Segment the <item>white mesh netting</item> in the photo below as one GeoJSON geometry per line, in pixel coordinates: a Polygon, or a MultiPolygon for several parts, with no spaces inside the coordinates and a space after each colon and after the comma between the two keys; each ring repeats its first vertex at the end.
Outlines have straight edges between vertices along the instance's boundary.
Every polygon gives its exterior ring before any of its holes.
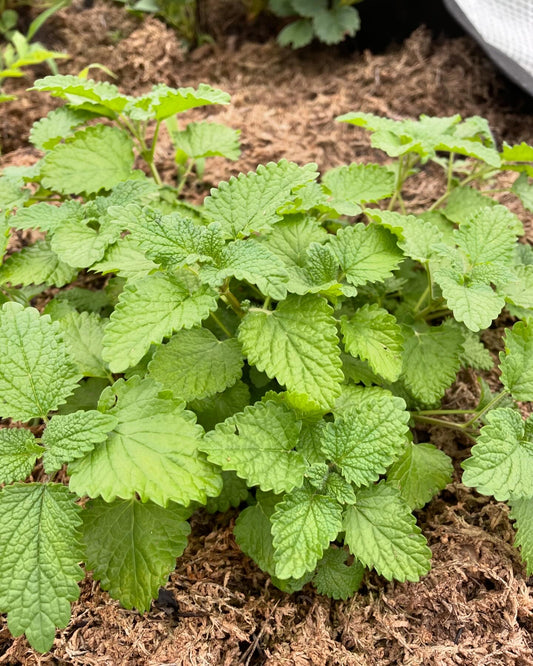
{"type": "Polygon", "coordinates": [[[459,7],[487,44],[499,50],[517,63],[533,77],[533,0],[455,0],[455,4],[459,7]]]}

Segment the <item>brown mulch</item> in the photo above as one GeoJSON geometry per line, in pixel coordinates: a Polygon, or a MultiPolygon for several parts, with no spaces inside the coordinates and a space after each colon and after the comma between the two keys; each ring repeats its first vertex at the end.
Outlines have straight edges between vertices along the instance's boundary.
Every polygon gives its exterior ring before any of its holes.
{"type": "MultiPolygon", "coordinates": [[[[420,583],[388,583],[373,573],[366,576],[361,591],[347,602],[335,602],[315,594],[309,586],[290,597],[274,588],[265,574],[240,553],[231,534],[236,512],[214,517],[200,512],[193,517],[189,546],[152,611],[143,616],[121,608],[89,577],[82,583],[80,600],[74,604],[70,626],[59,632],[51,653],[41,656],[32,651],[24,638],[11,639],[5,621],[0,627],[0,664],[162,665],[377,666],[470,666],[533,666],[533,599],[531,586],[517,552],[512,547],[514,536],[505,505],[479,496],[459,483],[455,481],[419,514],[419,523],[433,551],[433,570],[420,583]]],[[[220,110],[202,109],[188,113],[186,120],[210,116],[242,131],[242,157],[234,164],[218,158],[208,161],[204,183],[190,185],[188,194],[199,201],[210,187],[232,175],[284,157],[299,163],[316,162],[321,170],[360,160],[383,160],[371,147],[364,131],[334,121],[336,116],[355,109],[400,118],[421,115],[481,115],[488,118],[498,141],[533,141],[532,101],[506,81],[469,37],[437,37],[421,26],[404,42],[380,54],[321,48],[294,53],[280,48],[246,20],[238,2],[210,0],[207,15],[218,41],[186,54],[174,33],[152,17],[142,21],[125,13],[121,6],[98,1],[93,9],[83,9],[80,0],[75,0],[70,8],[52,17],[38,37],[50,47],[69,52],[71,60],[59,66],[61,72],[77,72],[90,63],[100,62],[117,74],[117,84],[126,92],[140,94],[159,81],[178,87],[207,82],[231,93],[233,104],[220,110]]],[[[26,143],[30,125],[56,104],[44,94],[23,91],[27,84],[12,80],[5,87],[20,94],[19,103],[0,106],[1,165],[32,163],[39,155],[26,143]]],[[[412,198],[416,207],[436,198],[442,182],[437,168],[423,172],[412,198]]],[[[469,442],[447,432],[434,430],[426,434],[459,463],[467,454],[469,442]]],[[[478,395],[473,373],[464,372],[446,398],[448,404],[471,404],[478,395]]],[[[163,135],[157,155],[167,180],[175,177],[170,141],[163,135]]],[[[491,349],[497,351],[506,322],[501,322],[485,335],[491,349]]],[[[528,242],[533,242],[532,218],[518,206],[517,211],[526,222],[528,242]]],[[[496,373],[487,377],[496,384],[496,373]]],[[[42,67],[35,75],[47,75],[42,67]]]]}

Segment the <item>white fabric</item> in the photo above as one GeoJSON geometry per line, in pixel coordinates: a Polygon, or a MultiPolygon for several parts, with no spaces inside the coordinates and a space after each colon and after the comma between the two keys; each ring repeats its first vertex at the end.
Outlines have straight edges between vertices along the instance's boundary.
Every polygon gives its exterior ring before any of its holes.
{"type": "Polygon", "coordinates": [[[533,77],[533,0],[455,0],[456,4],[462,11],[487,44],[499,50],[517,63],[533,77]]]}

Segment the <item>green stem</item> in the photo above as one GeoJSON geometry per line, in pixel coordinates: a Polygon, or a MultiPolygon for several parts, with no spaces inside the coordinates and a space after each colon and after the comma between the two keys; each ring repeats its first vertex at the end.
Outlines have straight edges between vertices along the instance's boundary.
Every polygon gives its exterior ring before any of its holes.
{"type": "MultiPolygon", "coordinates": [[[[458,187],[463,187],[469,183],[488,174],[493,171],[493,167],[489,167],[485,166],[485,167],[475,171],[468,176],[463,179],[458,185],[458,187]]],[[[453,189],[448,190],[428,208],[429,212],[433,211],[440,207],[448,198],[451,194],[456,188],[451,188],[453,189]]]]}
{"type": "Polygon", "coordinates": [[[468,421],[464,425],[465,428],[472,426],[475,422],[481,419],[486,413],[492,409],[505,397],[509,394],[509,390],[505,388],[502,392],[497,395],[480,411],[475,413],[473,417],[468,421]]]}
{"type": "Polygon", "coordinates": [[[246,314],[242,308],[239,301],[233,294],[230,290],[228,285],[226,284],[223,288],[221,292],[222,297],[225,301],[240,318],[243,318],[246,314]]]}
{"type": "Polygon", "coordinates": [[[455,153],[451,152],[450,151],[449,160],[448,158],[447,177],[447,186],[446,190],[448,194],[451,191],[452,187],[453,172],[454,154],[455,153]]]}
{"type": "Polygon", "coordinates": [[[213,312],[211,312],[210,315],[213,320],[217,325],[229,338],[233,337],[232,333],[229,330],[223,323],[217,315],[213,312]]]}
{"type": "Polygon", "coordinates": [[[420,410],[413,414],[420,415],[443,415],[468,414],[472,414],[477,411],[474,409],[442,409],[438,410],[420,410]]]}
{"type": "Polygon", "coordinates": [[[416,413],[411,414],[415,420],[419,423],[447,428],[459,431],[471,438],[475,441],[475,432],[467,428],[467,424],[461,424],[441,419],[420,415],[416,413]]]}
{"type": "Polygon", "coordinates": [[[268,310],[272,299],[271,298],[270,296],[267,296],[264,301],[263,305],[263,309],[266,310],[268,310]]]}
{"type": "Polygon", "coordinates": [[[180,178],[176,188],[176,194],[178,197],[181,193],[187,181],[189,175],[191,174],[194,164],[193,160],[189,160],[189,162],[183,174],[180,178]]]}

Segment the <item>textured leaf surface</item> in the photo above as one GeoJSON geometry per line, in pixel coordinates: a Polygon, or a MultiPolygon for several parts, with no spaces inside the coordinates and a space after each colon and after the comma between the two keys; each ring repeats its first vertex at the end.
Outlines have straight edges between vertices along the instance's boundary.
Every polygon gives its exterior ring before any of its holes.
{"type": "Polygon", "coordinates": [[[444,324],[436,327],[420,326],[405,337],[402,378],[414,397],[426,404],[432,404],[440,400],[445,391],[453,382],[460,367],[460,354],[462,350],[463,337],[460,331],[444,324]]]}
{"type": "Polygon", "coordinates": [[[498,205],[493,199],[482,194],[477,190],[470,187],[456,187],[450,193],[443,211],[447,218],[453,222],[460,225],[468,220],[482,208],[489,206],[498,205]]]}
{"type": "Polygon", "coordinates": [[[63,463],[68,463],[83,456],[94,448],[95,444],[105,441],[109,432],[117,426],[117,419],[112,415],[99,412],[95,410],[85,411],[81,410],[70,414],[53,416],[47,426],[42,437],[42,442],[46,449],[43,457],[44,467],[47,474],[51,474],[59,469],[63,463]]]}
{"type": "Polygon", "coordinates": [[[508,262],[512,256],[517,236],[523,232],[522,226],[518,219],[506,206],[498,205],[483,208],[472,214],[470,218],[460,226],[456,233],[456,243],[470,259],[473,264],[482,264],[498,262],[508,262]]]}
{"type": "Polygon", "coordinates": [[[87,568],[94,571],[95,578],[101,581],[102,588],[106,590],[126,608],[135,608],[141,613],[149,610],[152,599],[157,596],[159,587],[164,586],[169,574],[175,567],[176,558],[182,554],[186,546],[190,527],[187,521],[190,511],[173,503],[164,508],[150,502],[142,503],[135,499],[115,501],[109,504],[98,499],[89,501],[83,514],[83,538],[85,549],[85,563],[87,568]]]}
{"type": "Polygon", "coordinates": [[[419,509],[429,502],[433,496],[451,482],[453,467],[451,460],[447,455],[431,444],[426,443],[416,444],[409,442],[403,454],[393,464],[387,473],[387,479],[390,484],[399,490],[401,496],[412,509],[419,509]]]}
{"type": "Polygon", "coordinates": [[[378,222],[384,227],[392,232],[398,238],[398,245],[406,255],[417,261],[426,262],[433,254],[435,245],[441,241],[442,236],[438,228],[431,222],[413,215],[405,215],[392,211],[373,209],[366,209],[365,213],[373,220],[378,222]]]}
{"type": "Polygon", "coordinates": [[[49,150],[59,143],[62,139],[72,135],[72,130],[85,122],[93,116],[85,111],[67,107],[60,107],[49,112],[46,117],[34,123],[31,129],[29,137],[30,142],[37,148],[41,150],[49,150]]]}
{"type": "Polygon", "coordinates": [[[209,330],[202,328],[194,328],[177,332],[167,344],[157,349],[149,366],[150,374],[164,387],[172,391],[176,397],[180,397],[187,401],[198,398],[203,398],[225,390],[241,377],[243,361],[240,345],[235,338],[219,341],[209,330]]]}
{"type": "Polygon", "coordinates": [[[504,385],[511,393],[516,400],[525,401],[533,401],[533,320],[518,322],[511,329],[507,329],[505,336],[505,353],[500,353],[501,380],[504,385]]]}
{"type": "Polygon", "coordinates": [[[321,180],[333,197],[333,204],[340,213],[356,215],[360,210],[359,204],[378,201],[391,196],[395,187],[395,178],[393,173],[385,167],[375,165],[351,164],[351,165],[338,167],[327,171],[321,180]],[[339,203],[346,207],[342,212],[338,208],[339,203]]]}
{"type": "Polygon", "coordinates": [[[314,37],[314,30],[312,21],[308,19],[300,19],[290,23],[283,28],[278,35],[277,40],[281,46],[290,46],[294,49],[301,48],[311,43],[314,37]]]}
{"type": "Polygon", "coordinates": [[[344,337],[343,341],[348,352],[368,362],[372,370],[388,381],[394,382],[400,375],[402,367],[403,336],[400,327],[397,323],[395,317],[377,305],[371,305],[367,304],[357,310],[353,317],[349,319],[345,316],[341,318],[341,330],[344,337]]]}
{"type": "Polygon", "coordinates": [[[347,36],[352,36],[356,33],[360,26],[360,21],[358,12],[354,7],[346,6],[337,6],[331,9],[326,9],[316,13],[313,17],[313,27],[318,38],[326,44],[336,44],[340,42],[347,36]]]}
{"type": "Polygon", "coordinates": [[[72,392],[80,377],[68,354],[57,323],[52,323],[48,316],[40,316],[38,311],[32,307],[24,309],[19,305],[11,302],[3,305],[0,315],[0,407],[3,418],[10,417],[16,420],[27,421],[34,417],[44,417],[63,403],[72,392]]]}
{"type": "Polygon", "coordinates": [[[91,79],[84,79],[80,77],[71,75],[54,75],[35,81],[33,89],[50,92],[52,96],[68,100],[70,106],[76,107],[85,105],[97,111],[101,110],[111,112],[111,117],[124,109],[130,98],[121,94],[116,86],[107,82],[97,82],[91,79]]]}
{"type": "Polygon", "coordinates": [[[405,411],[405,404],[403,400],[383,393],[370,402],[364,402],[343,413],[325,428],[321,447],[324,455],[338,466],[347,480],[358,485],[367,485],[377,480],[386,469],[403,451],[408,430],[409,413],[405,411]]]}
{"type": "Polygon", "coordinates": [[[286,495],[277,505],[271,521],[276,564],[276,576],[282,579],[291,577],[298,578],[308,571],[313,570],[330,542],[335,539],[342,526],[342,509],[340,504],[332,498],[322,494],[307,485],[286,495]]]}
{"type": "Polygon", "coordinates": [[[533,498],[515,500],[511,502],[511,511],[509,515],[510,519],[515,521],[515,528],[517,532],[514,545],[520,548],[522,558],[526,563],[526,572],[529,577],[533,572],[533,498]]]}
{"type": "Polygon", "coordinates": [[[39,229],[52,232],[69,220],[83,220],[85,215],[83,207],[78,201],[67,201],[59,206],[51,205],[44,202],[34,204],[26,208],[20,208],[12,219],[12,224],[14,228],[21,229],[39,229]]]}
{"type": "Polygon", "coordinates": [[[330,307],[323,298],[311,295],[300,297],[291,295],[272,312],[252,311],[245,316],[240,325],[239,338],[249,362],[276,379],[290,391],[306,395],[321,406],[329,407],[340,392],[340,383],[342,379],[340,353],[336,331],[336,324],[330,307]]]}
{"type": "Polygon", "coordinates": [[[356,505],[347,507],[344,520],[345,542],[349,547],[352,554],[363,564],[368,567],[374,567],[378,573],[388,579],[416,581],[430,570],[431,552],[407,504],[400,496],[397,490],[382,483],[358,491],[356,505]]]}
{"type": "Polygon", "coordinates": [[[68,264],[62,261],[51,248],[48,240],[40,240],[9,256],[0,268],[0,282],[26,286],[32,284],[43,284],[60,287],[72,281],[76,276],[78,271],[68,264]]]}
{"type": "Polygon", "coordinates": [[[85,457],[76,461],[69,467],[71,488],[80,495],[101,496],[107,503],[117,498],[130,499],[137,493],[143,502],[150,500],[164,507],[171,500],[187,506],[192,501],[205,503],[207,495],[217,495],[222,487],[220,475],[198,450],[203,431],[195,422],[195,417],[191,412],[184,410],[183,404],[160,392],[160,387],[150,378],[141,380],[136,376],[127,382],[119,380],[102,394],[98,409],[117,418],[118,424],[110,434],[106,442],[99,444],[85,457]]]}
{"type": "Polygon", "coordinates": [[[18,428],[4,428],[0,430],[0,483],[4,483],[8,484],[14,481],[24,481],[33,469],[36,459],[43,454],[43,449],[37,445],[35,438],[32,432],[26,429],[18,428]]]}
{"type": "Polygon", "coordinates": [[[86,221],[70,220],[61,225],[56,229],[50,242],[52,250],[57,254],[62,261],[75,267],[86,268],[91,266],[96,262],[102,259],[108,246],[117,241],[120,237],[121,231],[120,227],[102,226],[98,231],[90,227],[86,221]]]}
{"type": "Polygon", "coordinates": [[[336,236],[331,238],[330,245],[338,259],[349,283],[356,286],[369,282],[382,281],[392,276],[392,271],[396,269],[403,258],[402,253],[398,248],[392,234],[384,229],[375,225],[366,226],[360,223],[354,226],[345,228],[338,231],[336,236]]]}
{"type": "Polygon", "coordinates": [[[227,418],[239,412],[242,412],[246,406],[250,404],[250,391],[248,385],[239,379],[234,385],[222,392],[206,398],[192,401],[188,407],[197,415],[198,421],[206,430],[213,429],[217,423],[221,423],[227,418]]]}
{"type": "Polygon", "coordinates": [[[318,563],[316,572],[314,576],[313,581],[319,594],[326,595],[337,600],[341,599],[345,600],[352,596],[359,588],[364,574],[364,566],[355,560],[351,565],[345,564],[349,554],[343,549],[329,547],[324,553],[323,557],[318,563]]]}
{"type": "Polygon", "coordinates": [[[219,512],[224,513],[228,511],[231,507],[236,508],[243,502],[251,498],[246,481],[238,477],[234,471],[223,471],[222,476],[223,486],[220,494],[216,497],[208,497],[206,504],[206,510],[210,513],[215,513],[219,512]]]}
{"type": "Polygon", "coordinates": [[[80,510],[66,487],[56,484],[40,484],[17,484],[4,488],[0,493],[0,510],[2,517],[0,524],[0,610],[8,613],[8,628],[15,637],[25,633],[30,644],[38,651],[45,652],[51,648],[54,640],[56,627],[65,628],[70,618],[70,602],[79,596],[78,582],[84,575],[78,564],[83,558],[79,540],[80,510]]]}
{"type": "Polygon", "coordinates": [[[302,484],[305,467],[305,463],[302,454],[293,450],[299,439],[300,425],[293,412],[282,405],[271,402],[266,402],[247,407],[244,412],[231,417],[205,436],[200,448],[208,454],[208,459],[225,470],[235,470],[238,476],[247,480],[249,486],[257,485],[264,491],[272,490],[276,493],[287,492],[302,484]]]}
{"type": "Polygon", "coordinates": [[[220,156],[236,161],[240,157],[239,131],[218,123],[200,122],[202,123],[189,123],[185,130],[171,133],[173,144],[188,156],[195,159],[220,156]]]}
{"type": "Polygon", "coordinates": [[[163,338],[182,328],[191,328],[198,324],[216,309],[217,295],[209,286],[201,284],[193,278],[183,274],[175,275],[156,273],[126,285],[105,332],[103,358],[107,361],[112,372],[120,372],[136,364],[144,355],[152,343],[160,343],[163,338]]]}
{"type": "Polygon", "coordinates": [[[204,202],[206,214],[220,224],[222,230],[227,237],[233,238],[267,230],[282,218],[277,213],[278,208],[294,199],[293,189],[317,179],[316,164],[309,164],[301,168],[294,163],[283,160],[278,163],[271,163],[259,166],[256,171],[246,175],[242,174],[237,178],[231,178],[228,182],[220,184],[218,188],[211,190],[211,194],[204,202]]]}
{"type": "Polygon", "coordinates": [[[93,194],[103,189],[108,190],[120,182],[126,180],[132,172],[134,158],[131,139],[126,133],[116,128],[103,125],[96,125],[79,131],[45,155],[41,172],[43,186],[63,194],[93,194]]]}
{"type": "Polygon", "coordinates": [[[58,320],[62,331],[64,340],[68,347],[72,357],[81,373],[87,377],[109,377],[109,372],[105,363],[102,358],[102,348],[104,332],[104,321],[95,313],[84,312],[80,313],[72,309],[58,320]]]}
{"type": "Polygon", "coordinates": [[[463,484],[475,488],[481,493],[494,496],[497,500],[502,501],[512,498],[533,498],[533,420],[523,421],[519,411],[508,408],[490,410],[487,416],[487,425],[483,426],[476,445],[472,448],[471,457],[463,462],[463,484]]]}

